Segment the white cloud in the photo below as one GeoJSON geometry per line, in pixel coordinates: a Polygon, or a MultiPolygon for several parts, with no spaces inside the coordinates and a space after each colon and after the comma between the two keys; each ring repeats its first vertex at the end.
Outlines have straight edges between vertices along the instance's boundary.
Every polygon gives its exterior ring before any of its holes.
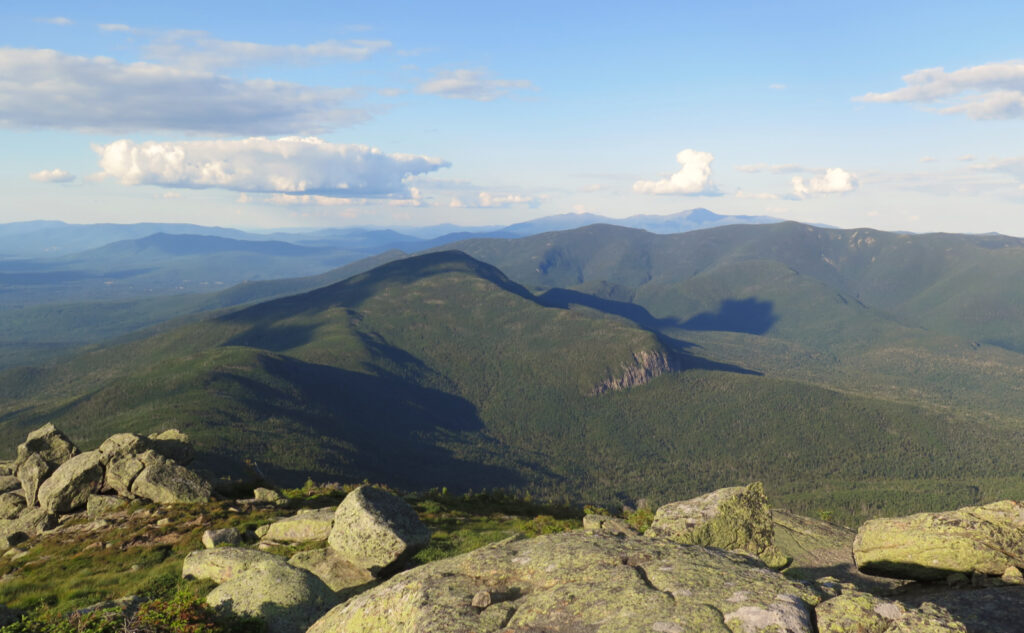
{"type": "Polygon", "coordinates": [[[771,193],[748,193],[742,190],[738,190],[735,194],[737,198],[744,199],[752,199],[771,200],[780,199],[779,195],[771,193]]]}
{"type": "Polygon", "coordinates": [[[925,156],[920,159],[921,164],[922,163],[929,163],[936,162],[936,158],[932,156],[925,156]]]}
{"type": "Polygon", "coordinates": [[[76,176],[62,169],[53,169],[51,170],[44,170],[30,174],[31,179],[38,182],[57,183],[65,183],[73,181],[76,176]]]}
{"type": "Polygon", "coordinates": [[[682,168],[670,176],[656,181],[637,180],[633,185],[633,190],[640,193],[655,194],[708,195],[719,195],[711,179],[711,163],[714,159],[712,154],[691,149],[685,149],[677,154],[676,159],[682,168]]]}
{"type": "Polygon", "coordinates": [[[856,177],[846,170],[839,168],[828,168],[822,176],[813,177],[808,181],[801,177],[797,176],[792,177],[793,195],[802,198],[817,194],[823,194],[844,193],[852,191],[857,188],[858,184],[856,177]]]}
{"type": "Polygon", "coordinates": [[[458,70],[441,72],[433,79],[420,84],[418,91],[425,94],[434,94],[449,98],[468,99],[479,101],[490,101],[506,95],[513,90],[530,89],[534,87],[529,80],[512,80],[488,79],[483,71],[459,69],[458,70]]]}
{"type": "Polygon", "coordinates": [[[539,199],[535,197],[516,194],[510,194],[498,195],[487,192],[480,192],[478,195],[478,206],[482,208],[503,208],[520,204],[527,205],[531,207],[536,207],[539,203],[539,199]]]}
{"type": "Polygon", "coordinates": [[[431,172],[449,166],[448,162],[435,158],[403,154],[388,154],[367,146],[329,143],[317,138],[288,137],[279,139],[257,137],[243,140],[221,140],[169,143],[149,142],[138,144],[129,140],[120,140],[105,146],[95,146],[102,170],[126,185],[151,185],[188,188],[218,188],[241,192],[352,198],[375,197],[410,198],[412,194],[406,182],[407,177],[431,172]]]}
{"type": "Polygon", "coordinates": [[[799,165],[793,164],[778,164],[758,163],[738,166],[737,169],[747,173],[757,173],[762,172],[776,174],[804,172],[809,170],[799,165]]]}
{"type": "Polygon", "coordinates": [[[343,42],[331,40],[305,45],[271,45],[241,41],[229,41],[217,39],[202,31],[178,30],[163,33],[145,48],[147,58],[194,70],[208,70],[270,62],[303,63],[315,59],[342,59],[352,61],[362,60],[379,51],[391,46],[391,42],[384,40],[351,40],[343,42]]]}
{"type": "Polygon", "coordinates": [[[1024,118],[1024,61],[1013,60],[969,67],[949,72],[940,67],[918,70],[903,76],[905,86],[894,91],[882,93],[870,93],[854,98],[855,101],[881,103],[934,102],[947,101],[953,104],[938,110],[945,114],[965,114],[972,119],[1001,119],[1024,118]]]}
{"type": "Polygon", "coordinates": [[[97,25],[100,30],[111,32],[132,32],[134,29],[128,25],[115,23],[105,23],[97,25]]]}
{"type": "Polygon", "coordinates": [[[41,18],[37,21],[41,22],[59,26],[67,26],[73,24],[73,21],[65,17],[59,17],[45,18],[41,18]]]}
{"type": "Polygon", "coordinates": [[[68,55],[52,50],[0,48],[0,127],[41,127],[114,132],[157,130],[238,135],[316,133],[365,120],[369,117],[365,111],[343,107],[349,93],[341,90],[309,87],[267,80],[240,81],[214,74],[145,63],[124,64],[106,57],[87,58],[68,55]]]}

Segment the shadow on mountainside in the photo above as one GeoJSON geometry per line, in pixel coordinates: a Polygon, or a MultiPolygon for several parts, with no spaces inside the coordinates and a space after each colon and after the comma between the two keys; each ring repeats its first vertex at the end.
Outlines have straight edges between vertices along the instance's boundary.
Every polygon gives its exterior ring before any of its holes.
{"type": "Polygon", "coordinates": [[[770,301],[761,301],[752,297],[745,299],[727,299],[722,301],[717,312],[706,312],[696,315],[677,327],[683,329],[701,331],[723,331],[762,335],[768,332],[779,318],[774,312],[774,304],[770,301]]]}

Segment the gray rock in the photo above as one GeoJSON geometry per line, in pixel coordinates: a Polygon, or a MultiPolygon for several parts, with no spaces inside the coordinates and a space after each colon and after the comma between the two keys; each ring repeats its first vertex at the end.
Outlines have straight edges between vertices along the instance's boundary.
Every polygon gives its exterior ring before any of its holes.
{"type": "Polygon", "coordinates": [[[140,458],[133,454],[118,454],[111,456],[106,464],[104,490],[114,492],[121,496],[128,498],[134,498],[131,488],[137,476],[142,472],[144,465],[140,458]]]}
{"type": "Polygon", "coordinates": [[[583,521],[583,529],[590,531],[603,531],[615,534],[640,534],[628,522],[621,518],[598,514],[589,514],[584,516],[583,521]]]}
{"type": "Polygon", "coordinates": [[[157,453],[186,467],[194,458],[194,448],[188,435],[176,429],[169,429],[162,432],[149,435],[148,439],[152,447],[157,453]]]}
{"type": "Polygon", "coordinates": [[[429,563],[401,573],[335,607],[309,629],[309,633],[395,633],[497,631],[597,633],[810,633],[814,630],[812,609],[820,597],[804,584],[790,581],[751,557],[710,548],[683,545],[666,540],[601,532],[572,531],[522,540],[510,540],[480,548],[466,554],[429,563]],[[479,595],[478,604],[489,603],[485,608],[472,606],[479,595]]]}
{"type": "Polygon", "coordinates": [[[120,433],[111,436],[101,444],[99,448],[97,449],[102,456],[105,464],[114,458],[129,455],[135,455],[140,454],[152,448],[151,442],[146,438],[133,433],[120,433]]]}
{"type": "Polygon", "coordinates": [[[30,454],[20,463],[17,473],[27,505],[32,506],[37,505],[37,496],[39,487],[51,471],[50,465],[40,456],[36,454],[30,454]]]}
{"type": "Polygon", "coordinates": [[[131,491],[134,495],[160,503],[200,503],[208,501],[212,492],[210,484],[195,473],[153,451],[147,451],[139,457],[145,467],[133,481],[131,491]]]}
{"type": "Polygon", "coordinates": [[[14,475],[0,475],[0,493],[16,491],[21,489],[21,481],[14,475]]]}
{"type": "Polygon", "coordinates": [[[258,487],[253,490],[255,501],[263,503],[279,503],[285,500],[280,493],[274,490],[262,487],[258,487]]]}
{"type": "Polygon", "coordinates": [[[72,457],[57,468],[40,486],[38,492],[38,500],[41,507],[52,513],[67,513],[80,507],[84,507],[90,495],[97,493],[103,485],[104,472],[101,454],[95,450],[72,457]]]}
{"type": "Polygon", "coordinates": [[[967,629],[946,610],[931,603],[922,604],[919,608],[909,608],[897,601],[879,598],[869,594],[856,591],[846,591],[841,595],[830,599],[818,605],[815,610],[819,633],[967,633],[967,629]]]}
{"type": "Polygon", "coordinates": [[[318,541],[326,541],[331,532],[336,508],[328,508],[312,512],[302,513],[271,523],[262,538],[278,542],[291,543],[318,541]]]}
{"type": "Polygon", "coordinates": [[[206,530],[203,534],[201,540],[204,546],[208,549],[213,549],[217,547],[236,546],[240,541],[240,536],[236,528],[231,527],[227,528],[214,530],[206,530]]]}
{"type": "Polygon", "coordinates": [[[334,592],[341,593],[346,590],[362,586],[373,581],[373,576],[366,570],[356,566],[342,558],[329,548],[302,551],[293,555],[288,561],[292,566],[308,570],[319,578],[334,592]]]}
{"type": "Polygon", "coordinates": [[[207,604],[224,609],[235,615],[263,618],[268,633],[302,633],[337,602],[335,595],[321,580],[307,570],[295,568],[280,560],[279,564],[268,564],[247,569],[215,588],[206,598],[207,604]]]}
{"type": "Polygon", "coordinates": [[[3,461],[0,461],[0,476],[12,476],[16,473],[17,467],[16,461],[12,460],[7,460],[3,461]]]}
{"type": "Polygon", "coordinates": [[[8,520],[16,518],[26,507],[26,503],[24,498],[21,494],[14,492],[5,492],[0,495],[0,520],[8,520]]]}
{"type": "Polygon", "coordinates": [[[329,546],[340,556],[376,575],[383,570],[400,562],[430,542],[430,532],[419,519],[415,511],[402,499],[388,492],[368,486],[361,486],[347,495],[335,512],[334,523],[328,539],[329,546]]]}
{"type": "Polygon", "coordinates": [[[130,500],[119,496],[107,495],[90,495],[86,504],[86,513],[91,517],[100,517],[123,508],[130,500]]]}
{"type": "Polygon", "coordinates": [[[247,569],[265,566],[276,568],[287,561],[282,557],[253,549],[239,548],[218,548],[190,552],[183,562],[182,576],[186,578],[195,578],[201,580],[210,580],[219,584],[229,580],[247,569]]]}
{"type": "Polygon", "coordinates": [[[88,614],[97,611],[101,611],[117,609],[123,618],[131,618],[147,600],[143,596],[131,595],[119,599],[102,601],[75,611],[73,613],[79,616],[88,614]]]}
{"type": "Polygon", "coordinates": [[[4,551],[34,536],[38,535],[55,524],[55,516],[43,509],[38,507],[27,509],[19,514],[15,519],[5,520],[0,520],[0,551],[4,551]]]}
{"type": "Polygon", "coordinates": [[[38,455],[53,469],[79,453],[78,448],[61,432],[50,423],[31,432],[27,437],[26,441],[17,447],[17,464],[21,464],[31,455],[38,455]]]}
{"type": "Polygon", "coordinates": [[[664,538],[685,544],[696,544],[745,553],[758,557],[771,567],[783,567],[788,559],[776,549],[774,542],[774,529],[771,512],[761,482],[756,482],[746,486],[724,488],[693,499],[667,504],[658,509],[647,535],[664,538]]]}

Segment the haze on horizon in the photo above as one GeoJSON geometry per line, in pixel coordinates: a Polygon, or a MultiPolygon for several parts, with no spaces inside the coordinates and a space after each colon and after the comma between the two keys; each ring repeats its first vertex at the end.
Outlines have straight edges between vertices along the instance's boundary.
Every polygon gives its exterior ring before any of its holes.
{"type": "Polygon", "coordinates": [[[1003,1],[972,5],[864,2],[851,5],[640,2],[629,9],[586,3],[373,3],[203,4],[188,1],[165,5],[108,2],[99,7],[67,2],[5,5],[0,34],[0,153],[1,222],[47,219],[75,222],[181,222],[249,228],[370,225],[500,225],[560,213],[589,212],[614,217],[705,207],[717,213],[759,215],[845,227],[1024,235],[1024,53],[1018,31],[1024,6],[1003,1]]]}

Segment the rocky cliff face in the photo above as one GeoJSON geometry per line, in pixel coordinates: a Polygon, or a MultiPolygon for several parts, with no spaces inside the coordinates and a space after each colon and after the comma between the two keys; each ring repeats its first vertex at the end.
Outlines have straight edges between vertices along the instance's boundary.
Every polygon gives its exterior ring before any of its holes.
{"type": "Polygon", "coordinates": [[[679,369],[678,361],[665,352],[657,351],[642,350],[632,354],[632,363],[623,363],[620,368],[621,374],[609,377],[594,387],[593,394],[595,395],[642,385],[656,377],[679,369]]]}

